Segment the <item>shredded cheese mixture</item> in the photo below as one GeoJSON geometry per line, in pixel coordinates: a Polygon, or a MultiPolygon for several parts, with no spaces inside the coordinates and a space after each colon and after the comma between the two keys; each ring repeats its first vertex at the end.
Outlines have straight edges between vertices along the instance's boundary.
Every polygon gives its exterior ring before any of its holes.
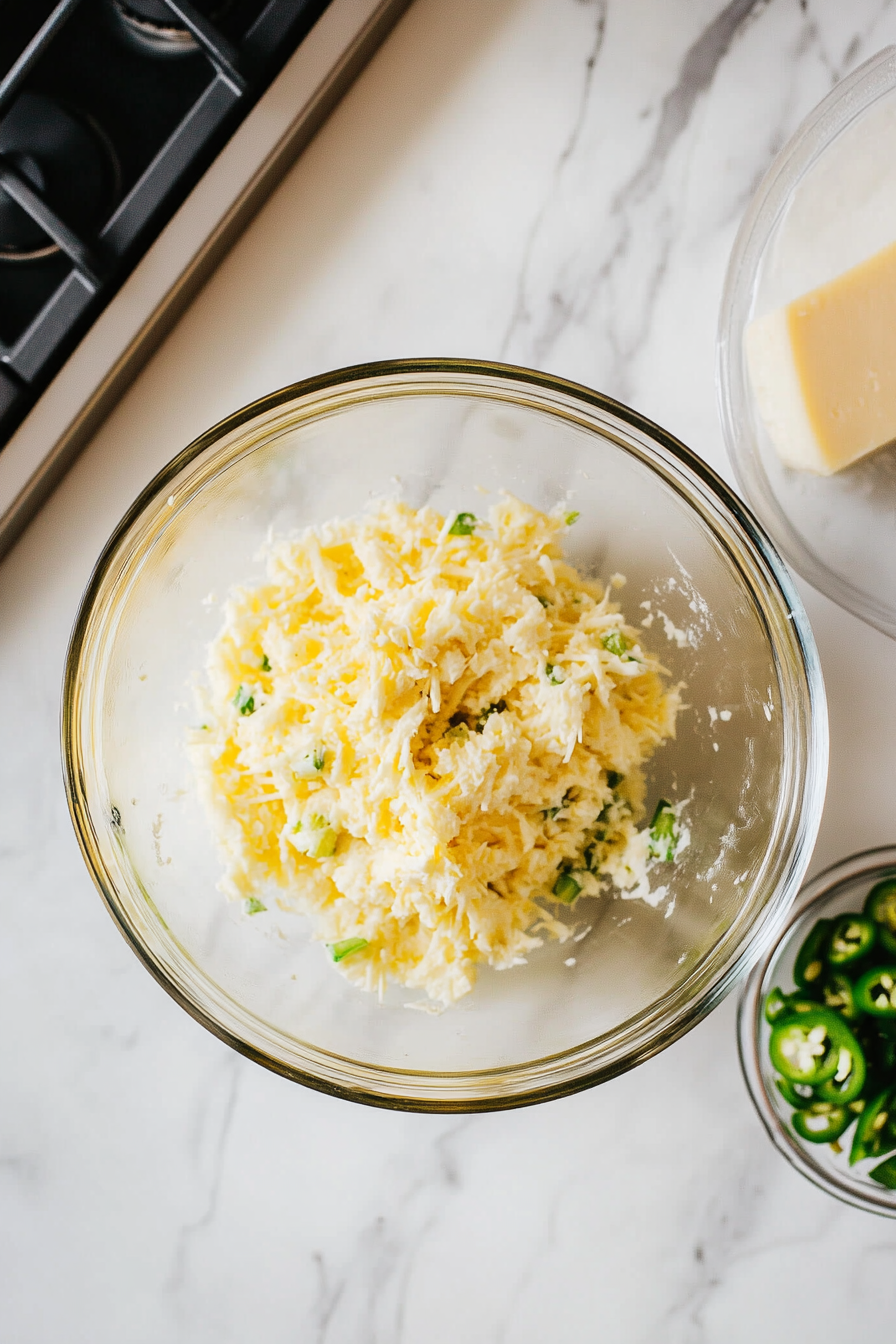
{"type": "Polygon", "coordinates": [[[648,866],[672,855],[673,818],[668,818],[660,857],[647,829],[637,830],[646,793],[641,766],[661,741],[674,733],[678,696],[601,584],[584,579],[561,558],[560,539],[576,515],[541,512],[506,495],[483,520],[384,501],[362,518],[332,522],[268,546],[266,583],[236,590],[227,602],[224,624],[208,651],[207,683],[200,692],[202,726],[191,734],[194,770],[225,861],[222,889],[254,914],[273,901],[310,916],[315,934],[350,981],[381,993],[390,979],[449,1004],[472,989],[478,963],[503,969],[521,963],[546,934],[565,940],[573,930],[557,917],[563,904],[600,893],[608,879],[626,894],[649,895],[648,866]]]}

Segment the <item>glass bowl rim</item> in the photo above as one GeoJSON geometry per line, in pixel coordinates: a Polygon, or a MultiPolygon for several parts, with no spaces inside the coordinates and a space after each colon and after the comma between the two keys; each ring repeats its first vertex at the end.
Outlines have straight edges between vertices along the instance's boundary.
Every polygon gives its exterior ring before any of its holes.
{"type": "Polygon", "coordinates": [[[869,1187],[867,1193],[860,1193],[833,1172],[821,1166],[786,1128],[771,1101],[763,1080],[761,1038],[764,984],[795,925],[814,906],[822,906],[836,895],[837,888],[846,882],[863,876],[870,881],[879,873],[896,868],[896,844],[860,851],[827,867],[801,889],[792,907],[786,923],[774,944],[753,967],[744,981],[738,1002],[737,1023],[738,1052],[747,1089],[764,1128],[775,1147],[793,1167],[820,1189],[851,1206],[896,1219],[896,1193],[869,1187]]]}
{"type": "Polygon", "coordinates": [[[765,471],[745,409],[752,401],[744,366],[743,335],[760,262],[772,241],[794,191],[840,135],[879,101],[896,91],[896,45],[889,45],[876,53],[836,85],[805,118],[773,160],[756,189],[736,235],[725,276],[716,341],[716,380],[717,400],[726,448],[739,489],[789,563],[818,589],[849,612],[896,639],[896,605],[886,606],[828,567],[788,518],[765,471]]]}
{"type": "MultiPolygon", "coordinates": [[[[86,585],[74,624],[65,662],[61,722],[63,772],[70,815],[87,868],[115,922],[144,965],[172,998],[204,1027],[234,1049],[279,1074],[328,1094],[385,1108],[440,1113],[464,1113],[514,1108],[577,1092],[623,1072],[657,1053],[689,1030],[718,1004],[743,972],[772,940],[809,861],[821,814],[827,772],[828,730],[823,679],[809,621],[784,563],[751,511],[706,463],[671,434],[627,406],[582,385],[546,373],[491,361],[448,358],[380,360],[339,369],[290,384],[241,408],[204,432],[173,457],[141,492],[111,534],[86,585]],[[392,379],[417,377],[448,378],[440,387],[419,388],[419,394],[465,395],[479,385],[484,396],[502,384],[563,397],[616,419],[628,430],[640,434],[665,453],[664,465],[680,484],[695,485],[733,526],[744,555],[760,568],[769,593],[752,595],[755,602],[773,596],[785,613],[806,695],[800,739],[806,767],[794,790],[802,802],[786,863],[781,863],[774,892],[757,909],[752,926],[695,997],[679,1005],[672,1016],[619,1058],[550,1080],[543,1067],[565,1060],[573,1062],[595,1042],[583,1042],[544,1059],[455,1073],[432,1073],[366,1064],[309,1046],[316,1057],[348,1064],[356,1073],[381,1078],[443,1080],[502,1079],[529,1073],[531,1083],[519,1092],[496,1089],[485,1095],[450,1097],[387,1091],[306,1071],[243,1038],[219,1019],[170,974],[144,942],[118,897],[99,851],[82,780],[77,708],[82,657],[103,587],[130,529],[186,468],[230,434],[280,408],[369,382],[386,388],[392,379]]],[[[661,998],[643,1016],[648,1021],[669,1015],[661,998]]],[[[710,520],[698,514],[701,526],[721,541],[710,520]]],[[[776,662],[780,648],[767,632],[768,645],[776,662]]],[[[238,442],[230,445],[228,463],[239,456],[238,442]]],[[[545,402],[538,409],[559,415],[559,409],[545,402]]],[[[617,445],[637,456],[636,445],[617,445]]],[[[795,723],[791,698],[789,719],[795,723]]],[[[209,979],[211,987],[230,997],[209,979]]]]}

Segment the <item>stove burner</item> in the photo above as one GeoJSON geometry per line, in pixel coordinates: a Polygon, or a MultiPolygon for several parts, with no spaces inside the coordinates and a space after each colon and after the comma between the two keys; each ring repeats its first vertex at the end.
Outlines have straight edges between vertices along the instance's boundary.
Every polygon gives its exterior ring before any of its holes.
{"type": "MultiPolygon", "coordinates": [[[[200,45],[196,38],[162,0],[112,0],[112,4],[129,36],[141,46],[161,55],[173,55],[186,54],[197,51],[200,45]]],[[[218,0],[218,3],[197,4],[196,8],[208,19],[216,20],[230,8],[231,0],[218,0]]]]}
{"type": "MultiPolygon", "coordinates": [[[[22,93],[0,123],[0,157],[32,188],[74,233],[92,234],[110,212],[119,191],[119,171],[114,151],[100,129],[43,95],[22,93]]],[[[0,185],[0,262],[32,261],[60,251],[37,222],[0,185]]]]}

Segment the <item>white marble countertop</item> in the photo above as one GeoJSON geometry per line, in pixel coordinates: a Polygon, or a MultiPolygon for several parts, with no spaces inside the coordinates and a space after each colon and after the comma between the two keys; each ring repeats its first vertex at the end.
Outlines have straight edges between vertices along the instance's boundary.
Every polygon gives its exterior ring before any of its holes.
{"type": "MultiPolygon", "coordinates": [[[[674,432],[726,475],[713,383],[713,342],[723,272],[740,215],[771,156],[832,82],[896,37],[896,4],[882,0],[419,0],[0,569],[0,937],[3,1101],[0,1110],[0,1338],[12,1344],[288,1344],[581,1344],[750,1344],[865,1337],[892,1324],[896,1224],[843,1207],[802,1181],[771,1148],[751,1108],[737,1066],[732,998],[679,1044],[631,1074],[569,1100],[517,1112],[460,1119],[378,1112],[305,1091],[238,1057],[196,1025],[150,979],[113,927],[83,867],[67,816],[58,761],[58,699],[65,645],[82,586],[109,531],[152,474],[198,431],[258,394],[318,371],[363,360],[422,353],[504,358],[557,372],[624,399],[674,432]]],[[[812,871],[855,850],[896,839],[896,646],[803,586],[827,681],[832,729],[831,786],[812,871]]]]}

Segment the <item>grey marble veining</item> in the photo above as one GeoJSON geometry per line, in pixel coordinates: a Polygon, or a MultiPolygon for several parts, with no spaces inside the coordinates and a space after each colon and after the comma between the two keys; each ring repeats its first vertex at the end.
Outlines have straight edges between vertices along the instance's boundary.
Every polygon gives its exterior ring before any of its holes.
{"type": "MultiPolygon", "coordinates": [[[[831,1202],[792,1172],[767,1143],[738,1076],[731,999],[679,1044],[624,1078],[558,1104],[470,1119],[411,1116],[352,1107],[270,1076],[205,1034],[160,991],[116,933],[84,870],[66,815],[58,761],[58,695],[67,634],[92,563],[118,517],[159,466],[198,431],[254,396],[313,372],[366,359],[432,353],[502,358],[547,368],[631,401],[727,473],[714,402],[713,351],[721,282],[738,221],[772,155],[834,82],[896,36],[896,3],[857,0],[417,0],[393,36],[182,321],[0,571],[0,1005],[4,1019],[0,1121],[0,1339],[15,1344],[381,1344],[581,1344],[765,1344],[874,1336],[891,1325],[896,1226],[831,1202]]],[[[829,690],[832,736],[831,785],[814,867],[893,837],[896,794],[896,646],[805,589],[829,690]]]]}

